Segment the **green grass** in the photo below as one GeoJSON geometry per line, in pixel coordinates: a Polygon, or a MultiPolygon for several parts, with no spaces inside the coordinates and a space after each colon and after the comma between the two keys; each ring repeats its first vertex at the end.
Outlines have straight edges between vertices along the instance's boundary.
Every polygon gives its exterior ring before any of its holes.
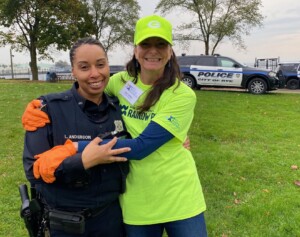
{"type": "MultiPolygon", "coordinates": [[[[242,92],[208,91],[195,91],[198,99],[194,121],[190,130],[191,150],[194,156],[206,199],[207,204],[206,219],[209,236],[224,237],[293,237],[300,236],[299,194],[300,190],[293,182],[300,179],[300,170],[292,170],[291,165],[300,165],[300,131],[299,126],[300,94],[269,93],[265,95],[257,96],[242,92]]],[[[19,216],[20,204],[18,185],[26,181],[22,165],[22,154],[24,133],[21,123],[21,117],[27,103],[34,98],[45,93],[64,90],[70,87],[70,83],[14,82],[0,79],[0,125],[1,129],[0,138],[0,237],[21,237],[26,236],[26,230],[22,220],[19,216]]]]}

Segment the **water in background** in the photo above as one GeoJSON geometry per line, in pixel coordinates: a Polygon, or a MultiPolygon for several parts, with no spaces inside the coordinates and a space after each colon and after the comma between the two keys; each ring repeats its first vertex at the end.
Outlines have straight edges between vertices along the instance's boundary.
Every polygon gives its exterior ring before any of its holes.
{"type": "MultiPolygon", "coordinates": [[[[30,70],[27,71],[23,70],[22,71],[18,70],[14,71],[14,72],[13,76],[10,70],[0,70],[0,79],[17,79],[32,80],[32,75],[30,70]]],[[[74,80],[70,71],[66,71],[58,70],[59,71],[54,70],[52,71],[51,69],[51,72],[55,72],[57,74],[58,78],[58,80],[74,80]]],[[[46,81],[46,73],[50,71],[48,70],[42,70],[38,72],[38,80],[41,81],[46,81]]]]}

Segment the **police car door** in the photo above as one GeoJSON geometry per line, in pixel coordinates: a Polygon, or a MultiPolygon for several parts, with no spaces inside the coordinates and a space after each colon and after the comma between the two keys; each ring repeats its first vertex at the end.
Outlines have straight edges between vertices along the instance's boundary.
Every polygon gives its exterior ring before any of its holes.
{"type": "Polygon", "coordinates": [[[217,69],[216,67],[217,72],[215,75],[215,79],[216,85],[221,86],[227,86],[240,87],[242,82],[242,78],[243,70],[236,62],[228,58],[217,57],[217,62],[217,69]]]}
{"type": "Polygon", "coordinates": [[[297,70],[297,76],[300,80],[300,65],[299,63],[297,70]]]}
{"type": "Polygon", "coordinates": [[[190,68],[190,74],[192,74],[196,79],[198,85],[214,85],[215,81],[214,74],[216,71],[216,67],[212,66],[207,66],[191,65],[190,68]]]}

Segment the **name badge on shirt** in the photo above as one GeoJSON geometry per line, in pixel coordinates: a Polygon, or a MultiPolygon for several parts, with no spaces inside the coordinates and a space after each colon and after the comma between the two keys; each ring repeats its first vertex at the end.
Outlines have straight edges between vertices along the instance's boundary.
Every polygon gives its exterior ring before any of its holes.
{"type": "Polygon", "coordinates": [[[144,92],[135,85],[135,84],[130,81],[128,81],[124,86],[120,92],[121,95],[132,105],[136,104],[135,103],[138,99],[143,93],[144,92]]]}

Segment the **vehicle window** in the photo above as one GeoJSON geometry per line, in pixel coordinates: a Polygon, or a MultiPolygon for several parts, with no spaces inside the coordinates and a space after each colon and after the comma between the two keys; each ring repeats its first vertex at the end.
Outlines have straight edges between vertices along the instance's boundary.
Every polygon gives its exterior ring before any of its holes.
{"type": "Polygon", "coordinates": [[[208,66],[215,66],[215,62],[214,64],[215,58],[213,57],[198,57],[196,62],[195,65],[208,66]]]}
{"type": "Polygon", "coordinates": [[[297,70],[297,68],[299,64],[297,63],[292,63],[290,64],[284,64],[280,65],[281,70],[292,71],[297,70]]]}
{"type": "Polygon", "coordinates": [[[205,57],[197,56],[190,56],[192,57],[186,56],[182,56],[184,57],[179,57],[177,58],[179,65],[193,65],[210,66],[215,66],[215,59],[214,57],[210,57],[206,56],[205,57]]]}
{"type": "Polygon", "coordinates": [[[183,57],[179,57],[177,58],[179,65],[195,65],[196,63],[196,57],[192,57],[184,56],[183,57]]]}
{"type": "Polygon", "coordinates": [[[217,60],[218,66],[225,67],[235,67],[233,66],[237,63],[236,62],[226,58],[218,58],[217,60]]]}

